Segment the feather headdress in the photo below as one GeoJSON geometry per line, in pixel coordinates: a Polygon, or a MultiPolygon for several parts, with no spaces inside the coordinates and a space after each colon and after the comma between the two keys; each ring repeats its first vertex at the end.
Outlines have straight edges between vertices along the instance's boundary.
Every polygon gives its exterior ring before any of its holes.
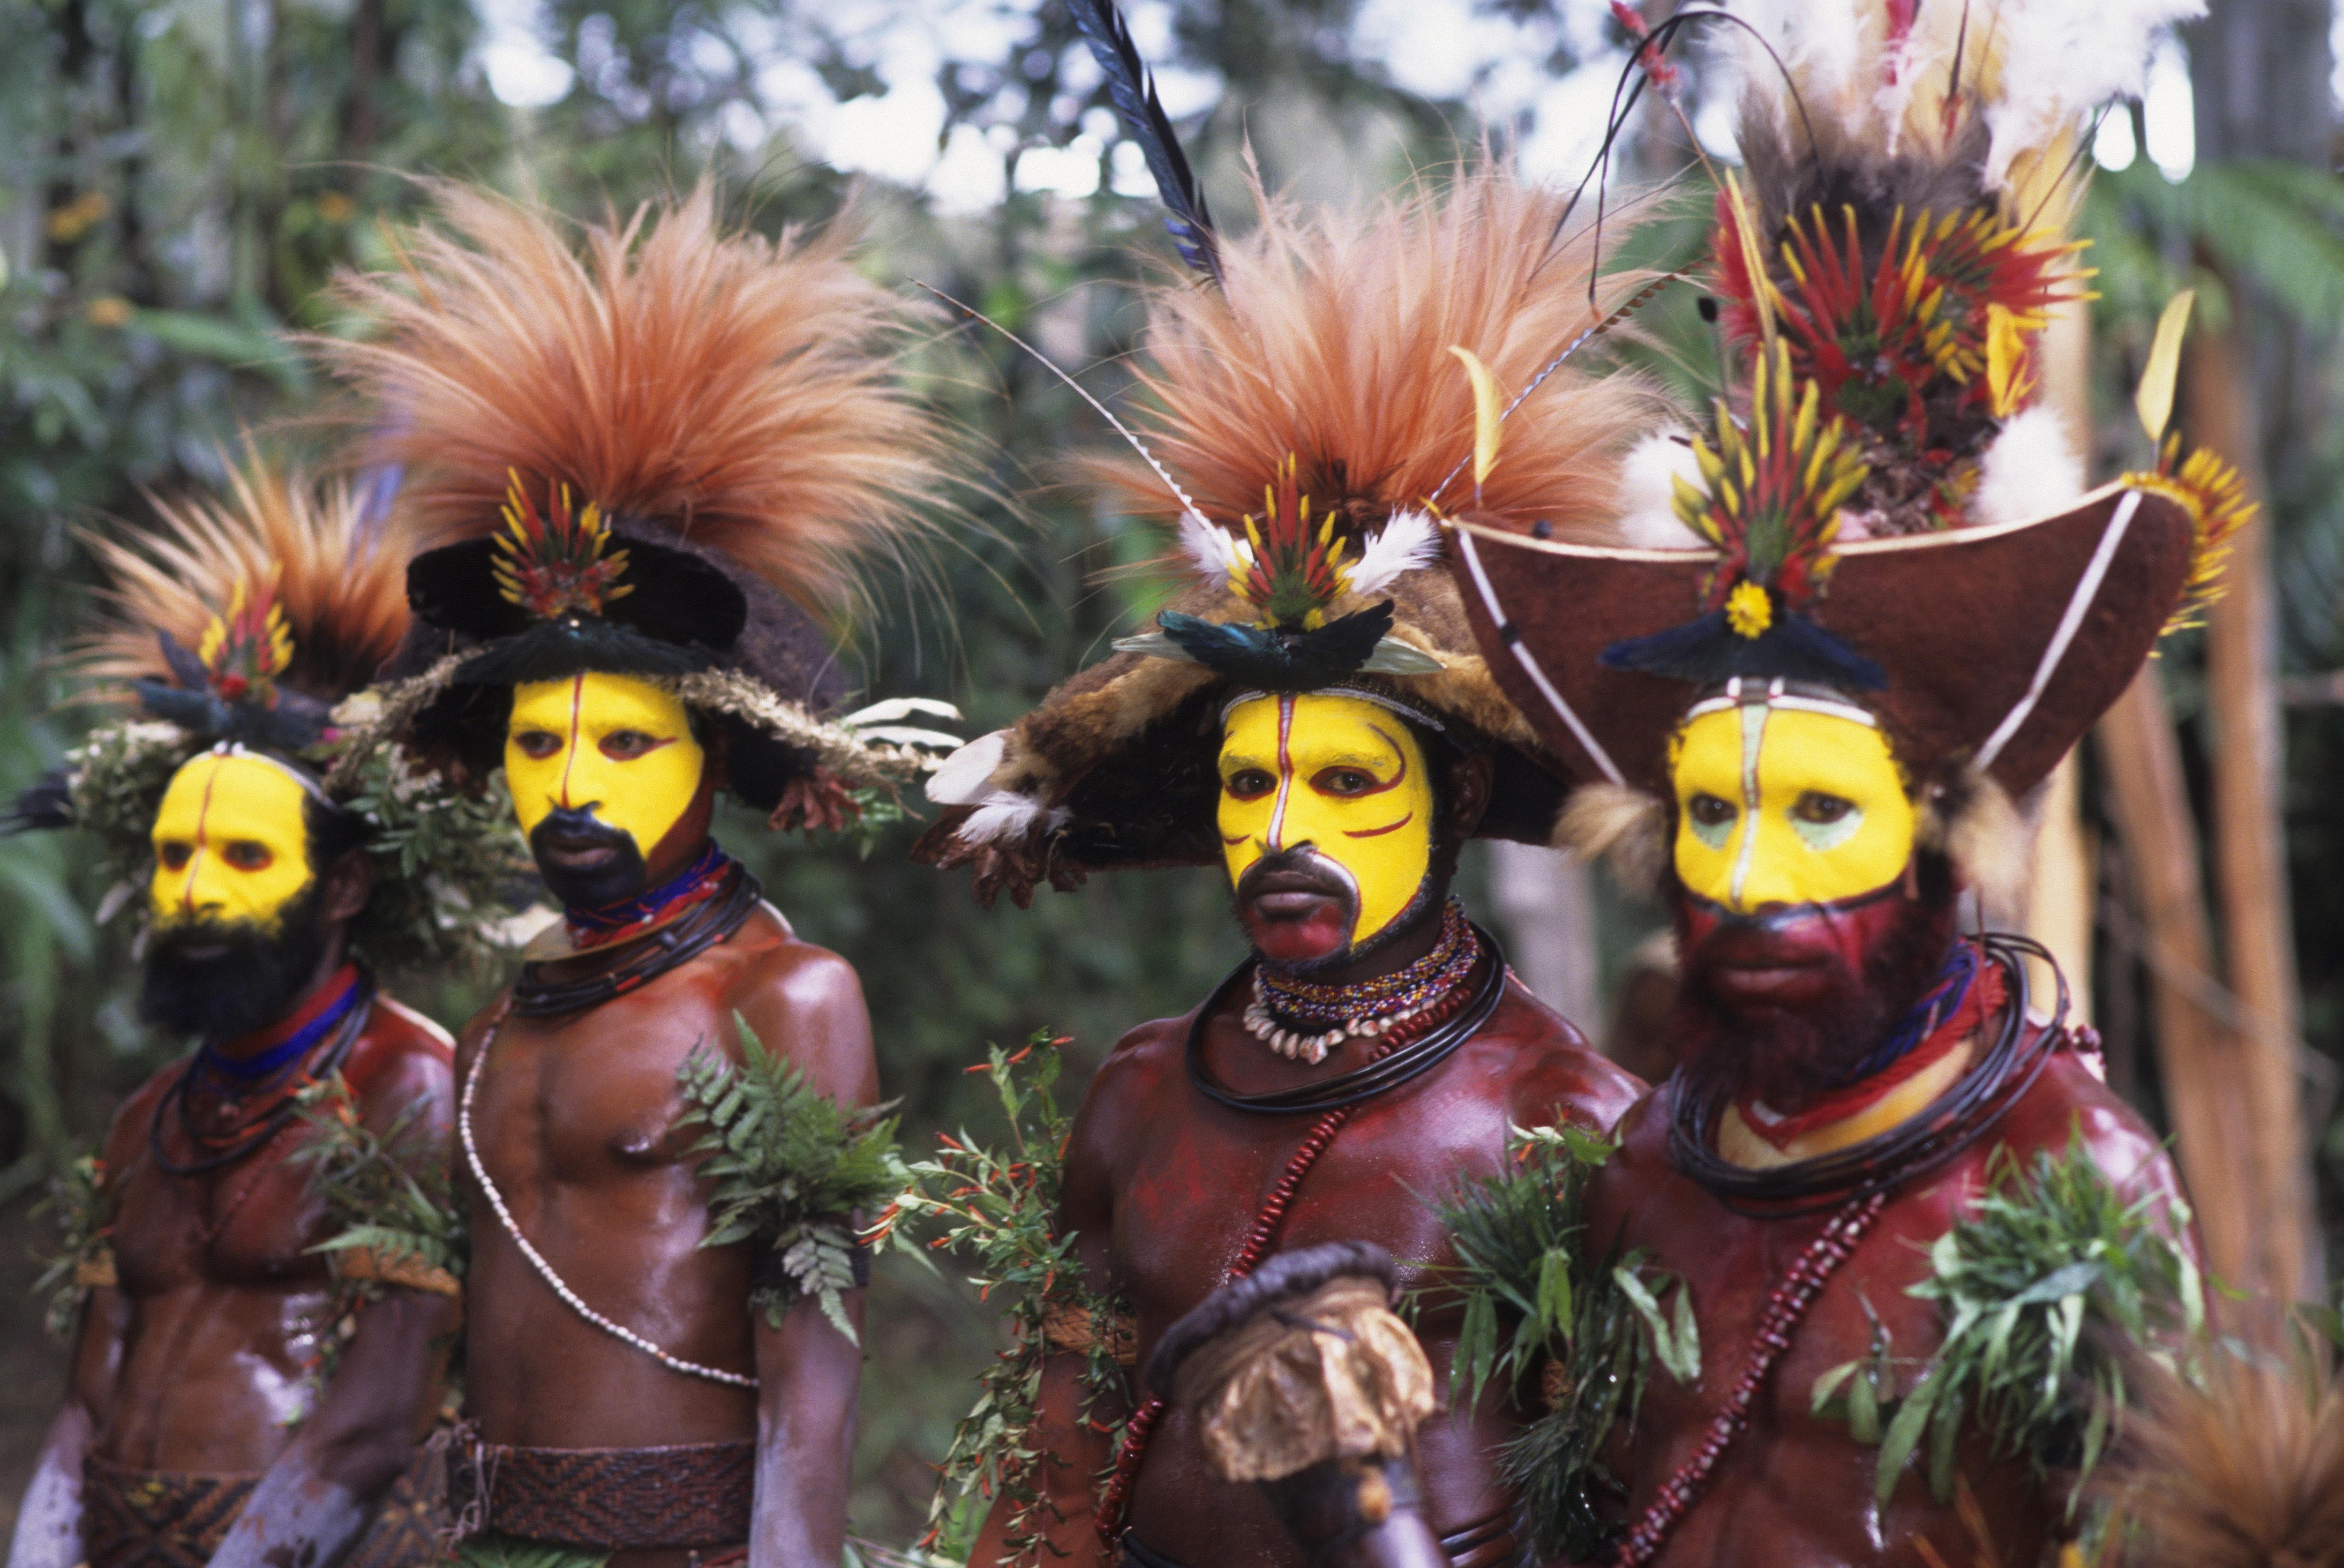
{"type": "MultiPolygon", "coordinates": [[[[1261,196],[1262,227],[1243,239],[1217,238],[1218,289],[1173,283],[1151,294],[1142,369],[1144,455],[1087,465],[1101,487],[1132,513],[1177,525],[1177,564],[1190,582],[1151,633],[1119,641],[1116,655],[1063,684],[1015,726],[971,744],[931,781],[929,796],[950,808],[917,852],[937,865],[980,859],[980,895],[1112,866],[1201,863],[1218,856],[1211,824],[1213,702],[1238,689],[1302,692],[1364,684],[1465,745],[1496,753],[1496,784],[1481,834],[1545,843],[1561,799],[1535,735],[1476,653],[1457,593],[1441,570],[1443,512],[1485,514],[1541,537],[1594,534],[1615,511],[1621,450],[1665,408],[1657,392],[1631,375],[1596,379],[1558,359],[1617,299],[1590,301],[1591,243],[1564,230],[1569,200],[1487,166],[1376,205],[1312,215],[1261,196]],[[1502,421],[1503,459],[1493,459],[1503,397],[1536,387],[1502,421]]],[[[1644,280],[1629,278],[1609,287],[1624,298],[1644,280]]]]}
{"type": "Polygon", "coordinates": [[[410,622],[405,591],[406,541],[394,528],[368,520],[351,486],[277,465],[249,444],[218,495],[152,500],[159,526],[140,535],[90,535],[86,540],[108,578],[109,622],[77,645],[74,663],[87,676],[136,687],[146,703],[198,734],[271,742],[295,750],[318,737],[332,704],[361,688],[397,650],[410,622]]]}
{"type": "Polygon", "coordinates": [[[376,455],[408,469],[403,496],[429,545],[493,533],[515,484],[541,507],[562,487],[606,518],[718,553],[815,613],[833,611],[852,588],[856,562],[894,547],[914,527],[918,503],[938,488],[935,425],[896,386],[880,346],[911,319],[911,308],[853,268],[844,226],[811,238],[791,230],[777,241],[720,228],[712,187],[582,230],[582,248],[547,214],[461,185],[433,184],[440,222],[409,238],[399,270],[342,278],[341,298],[375,334],[317,346],[384,420],[376,455]]]}
{"type": "MultiPolygon", "coordinates": [[[[2083,297],[2089,277],[2065,229],[2081,183],[2080,141],[2089,111],[2114,96],[2139,91],[2155,29],[2200,8],[2193,0],[2134,0],[2110,6],[2071,0],[1975,0],[1915,5],[1909,0],[1770,0],[1733,10],[1749,27],[1728,30],[1743,76],[1740,141],[1746,169],[1720,193],[1713,270],[1731,337],[1752,348],[1786,344],[1794,373],[1819,385],[1824,413],[1843,415],[1869,470],[1847,502],[1852,535],[1889,535],[2006,520],[2074,497],[2041,492],[2054,472],[2080,473],[2076,464],[2036,465],[2036,489],[1987,484],[2002,430],[2033,403],[2040,384],[2037,341],[2056,306],[2083,297]]],[[[2045,431],[2022,421],[2019,433],[2038,455],[2045,431]]]]}

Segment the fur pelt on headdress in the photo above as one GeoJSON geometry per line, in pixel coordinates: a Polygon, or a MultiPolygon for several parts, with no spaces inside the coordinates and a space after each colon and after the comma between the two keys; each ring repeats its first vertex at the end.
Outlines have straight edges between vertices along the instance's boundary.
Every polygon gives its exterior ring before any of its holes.
{"type": "Polygon", "coordinates": [[[546,213],[455,182],[429,181],[440,221],[409,237],[399,269],[340,278],[340,299],[374,329],[364,339],[316,340],[315,349],[362,394],[376,424],[375,456],[408,467],[402,499],[431,546],[494,531],[514,472],[532,495],[560,484],[634,530],[652,529],[722,557],[818,614],[852,592],[856,561],[899,547],[939,480],[936,426],[894,384],[880,346],[917,312],[849,264],[850,229],[835,223],[818,238],[786,230],[778,241],[721,228],[711,187],[582,228],[577,241],[546,213]]]}
{"type": "Polygon", "coordinates": [[[109,582],[98,592],[110,611],[105,624],[77,643],[72,660],[82,673],[126,689],[134,680],[174,678],[158,641],[165,634],[190,652],[198,648],[214,619],[225,612],[240,586],[253,593],[274,582],[275,602],[292,638],[291,660],[278,680],[296,693],[330,703],[360,689],[399,646],[410,621],[404,583],[409,542],[396,519],[369,520],[348,482],[326,481],[273,460],[249,441],[239,457],[229,457],[227,487],[217,493],[149,497],[158,526],[143,533],[88,531],[84,537],[109,582]]]}

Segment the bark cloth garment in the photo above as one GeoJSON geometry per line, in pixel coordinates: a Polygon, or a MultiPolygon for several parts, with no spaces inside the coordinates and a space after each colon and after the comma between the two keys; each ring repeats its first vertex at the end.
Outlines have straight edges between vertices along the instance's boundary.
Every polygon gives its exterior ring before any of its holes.
{"type": "MultiPolygon", "coordinates": [[[[158,1472],[118,1466],[91,1453],[84,1461],[82,1527],[87,1568],[206,1568],[260,1481],[261,1473],[158,1472]]],[[[440,1463],[429,1447],[419,1447],[407,1472],[395,1482],[370,1528],[345,1561],[342,1568],[424,1568],[443,1559],[440,1463]]]]}
{"type": "Polygon", "coordinates": [[[753,1503],[755,1443],[743,1442],[624,1449],[536,1448],[489,1443],[461,1436],[448,1451],[449,1512],[467,1546],[479,1538],[509,1538],[607,1552],[625,1548],[698,1548],[705,1562],[715,1563],[748,1541],[753,1503]]]}

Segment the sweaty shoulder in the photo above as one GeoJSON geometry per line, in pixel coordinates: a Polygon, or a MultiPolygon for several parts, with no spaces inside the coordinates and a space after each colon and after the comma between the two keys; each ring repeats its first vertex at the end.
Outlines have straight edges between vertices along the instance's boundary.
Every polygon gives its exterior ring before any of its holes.
{"type": "Polygon", "coordinates": [[[771,907],[760,907],[723,950],[720,1005],[745,1018],[764,1047],[787,1057],[816,1086],[846,1104],[868,1104],[877,1098],[877,1078],[868,1012],[858,974],[842,956],[799,939],[771,907]]]}
{"type": "Polygon", "coordinates": [[[1646,1088],[1642,1081],[1593,1049],[1571,1023],[1510,976],[1505,993],[1480,1039],[1510,1051],[1514,1058],[1510,1098],[1512,1119],[1521,1126],[1551,1125],[1564,1119],[1591,1129],[1610,1130],[1646,1088]]]}
{"type": "Polygon", "coordinates": [[[2179,1184],[2172,1164],[2154,1129],[2127,1104],[2106,1086],[2083,1056],[2063,1049],[2053,1055],[2034,1084],[2002,1119],[1997,1139],[2023,1158],[2041,1150],[2063,1154],[2077,1138],[2100,1168],[2120,1187],[2132,1191],[2177,1191],[2179,1184]]]}
{"type": "Polygon", "coordinates": [[[352,1047],[342,1074],[361,1103],[370,1122],[400,1116],[419,1106],[426,1124],[445,1122],[452,1104],[454,1043],[447,1032],[427,1017],[387,995],[378,995],[365,1029],[352,1047]]]}

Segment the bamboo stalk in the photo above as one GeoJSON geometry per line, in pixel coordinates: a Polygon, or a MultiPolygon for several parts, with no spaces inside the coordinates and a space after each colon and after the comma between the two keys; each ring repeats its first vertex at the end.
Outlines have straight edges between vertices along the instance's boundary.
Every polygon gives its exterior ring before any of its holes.
{"type": "MultiPolygon", "coordinates": [[[[2244,1016],[2249,1043],[2239,1051],[2240,1085],[2254,1132],[2238,1149],[2256,1191],[2258,1224],[2247,1277],[2283,1300],[2317,1294],[2321,1275],[2300,1083],[2290,1042],[2297,1033],[2298,998],[2280,794],[2283,746],[2265,508],[2236,536],[2227,565],[2225,596],[2210,612],[2207,652],[2215,877],[2228,985],[2244,1016]]],[[[2234,329],[2199,335],[2183,363],[2183,393],[2191,437],[2236,464],[2258,501],[2267,494],[2259,464],[2258,403],[2234,329]]]]}
{"type": "Polygon", "coordinates": [[[2149,664],[2101,722],[2098,732],[2110,799],[2140,903],[2139,921],[2149,960],[2151,1010],[2160,1073],[2177,1158],[2205,1237],[2209,1267],[2223,1280],[2239,1285],[2260,1284],[2259,1187],[2248,1151],[2257,1136],[2252,1110],[2243,1088],[2240,1044],[2187,983],[2187,976],[2212,973],[2212,940],[2199,865],[2199,836],[2192,815],[2176,737],[2155,663],[2149,664]]]}

